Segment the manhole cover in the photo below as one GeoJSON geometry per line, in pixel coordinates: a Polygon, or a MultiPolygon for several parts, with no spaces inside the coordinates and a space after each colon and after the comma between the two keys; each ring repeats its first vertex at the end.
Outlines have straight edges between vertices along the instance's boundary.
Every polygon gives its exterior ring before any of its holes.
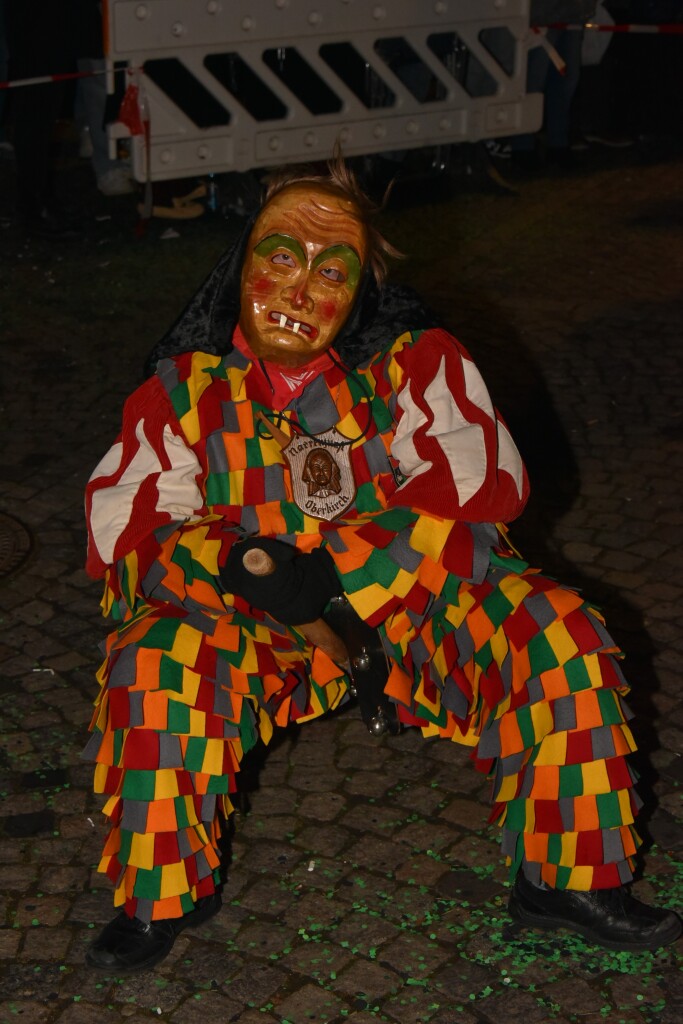
{"type": "Polygon", "coordinates": [[[28,531],[19,521],[8,515],[0,512],[0,578],[7,576],[14,572],[25,562],[31,551],[31,537],[28,531]]]}

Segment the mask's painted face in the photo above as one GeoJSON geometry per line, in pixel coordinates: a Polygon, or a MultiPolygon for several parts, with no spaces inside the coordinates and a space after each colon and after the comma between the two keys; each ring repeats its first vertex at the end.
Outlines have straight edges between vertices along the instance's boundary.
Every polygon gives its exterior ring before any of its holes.
{"type": "Polygon", "coordinates": [[[357,219],[355,207],[351,202],[321,187],[300,183],[286,188],[272,199],[261,212],[251,233],[241,279],[241,306],[240,327],[256,357],[290,368],[302,367],[328,349],[349,315],[357,292],[367,251],[366,231],[357,219]]]}

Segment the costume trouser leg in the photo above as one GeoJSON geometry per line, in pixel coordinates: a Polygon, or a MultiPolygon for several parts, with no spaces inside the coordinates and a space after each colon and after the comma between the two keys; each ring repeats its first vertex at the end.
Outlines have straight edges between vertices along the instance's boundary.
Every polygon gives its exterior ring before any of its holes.
{"type": "MultiPolygon", "coordinates": [[[[634,747],[622,698],[627,689],[616,660],[619,653],[597,613],[575,593],[531,571],[512,572],[501,566],[493,568],[482,585],[463,584],[435,609],[425,628],[394,644],[393,654],[408,688],[402,702],[424,732],[470,743],[479,767],[494,774],[494,815],[503,827],[503,853],[532,880],[575,889],[610,887],[630,879],[638,838],[632,826],[638,803],[632,789],[635,779],[625,759],[634,747]]],[[[230,814],[230,798],[242,756],[259,736],[267,742],[274,725],[315,717],[337,703],[345,688],[332,667],[324,686],[305,681],[306,662],[285,631],[278,637],[264,626],[217,622],[199,629],[182,619],[151,616],[111,637],[92,743],[86,753],[97,761],[95,790],[110,796],[105,811],[113,824],[100,867],[116,885],[115,903],[145,920],[179,916],[215,887],[218,865],[218,818],[230,814]]]]}
{"type": "Polygon", "coordinates": [[[544,881],[554,887],[584,890],[617,886],[632,879],[633,858],[640,841],[632,825],[641,800],[633,792],[635,777],[625,758],[636,748],[627,720],[631,715],[621,699],[628,689],[618,664],[619,653],[598,612],[574,592],[530,570],[511,572],[496,565],[481,585],[461,584],[458,600],[446,610],[441,626],[440,642],[430,661],[430,676],[415,693],[412,711],[417,717],[429,682],[435,688],[434,668],[448,662],[448,651],[453,652],[446,683],[439,679],[441,711],[423,731],[472,744],[477,767],[494,775],[494,811],[492,817],[503,826],[503,850],[514,871],[521,867],[531,882],[544,881]],[[444,708],[457,706],[457,698],[466,699],[469,713],[465,722],[444,708]]]}
{"type": "Polygon", "coordinates": [[[242,757],[260,738],[267,742],[274,726],[319,715],[339,701],[346,687],[331,674],[339,671],[328,661],[329,685],[310,689],[304,681],[306,664],[299,649],[285,632],[279,637],[260,623],[239,628],[224,617],[195,617],[191,625],[186,618],[149,616],[109,638],[107,658],[100,675],[102,687],[92,727],[93,735],[84,756],[96,761],[95,791],[109,796],[104,811],[112,825],[99,867],[115,884],[115,904],[144,921],[183,916],[199,898],[214,892],[218,879],[220,826],[231,811],[230,793],[234,791],[242,757]]]}

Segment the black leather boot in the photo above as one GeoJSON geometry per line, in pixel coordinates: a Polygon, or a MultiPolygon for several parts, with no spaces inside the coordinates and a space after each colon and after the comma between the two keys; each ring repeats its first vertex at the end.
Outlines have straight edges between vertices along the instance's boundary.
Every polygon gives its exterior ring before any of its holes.
{"type": "Polygon", "coordinates": [[[192,911],[180,918],[155,921],[148,924],[135,917],[131,918],[123,911],[108,924],[87,950],[85,959],[89,966],[110,971],[123,972],[141,971],[152,967],[164,959],[170,952],[179,933],[186,928],[200,925],[220,910],[222,902],[219,892],[199,900],[192,911]]]}
{"type": "Polygon", "coordinates": [[[367,625],[358,615],[344,596],[332,598],[323,617],[345,644],[350,657],[350,674],[353,685],[351,692],[357,699],[363,722],[372,734],[379,737],[386,733],[397,735],[402,729],[397,715],[396,706],[384,692],[389,673],[389,667],[378,631],[367,625]]]}
{"type": "Polygon", "coordinates": [[[673,911],[650,907],[634,898],[625,887],[587,891],[560,890],[533,885],[520,873],[516,878],[509,903],[509,911],[514,921],[523,926],[545,929],[565,928],[578,933],[596,944],[611,949],[630,951],[655,950],[672,942],[681,934],[682,924],[678,916],[673,911]]]}

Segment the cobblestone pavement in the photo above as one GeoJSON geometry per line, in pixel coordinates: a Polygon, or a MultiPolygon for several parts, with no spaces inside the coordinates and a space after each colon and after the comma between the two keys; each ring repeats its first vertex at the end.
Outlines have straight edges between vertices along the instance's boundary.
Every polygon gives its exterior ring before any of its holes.
{"type": "MultiPolygon", "coordinates": [[[[85,240],[69,247],[23,242],[7,219],[2,237],[6,268],[3,305],[10,313],[3,354],[4,379],[0,511],[29,529],[33,554],[0,581],[1,737],[0,744],[0,1021],[71,1024],[129,1021],[360,1024],[497,1024],[507,1021],[672,1024],[683,1021],[682,943],[656,955],[603,952],[569,935],[506,932],[507,874],[500,862],[497,835],[486,826],[488,787],[457,746],[421,740],[413,731],[379,741],[367,735],[354,708],[282,736],[265,759],[251,761],[234,826],[222,914],[180,939],[159,969],[134,977],[108,977],[85,970],[83,949],[111,914],[110,890],[95,869],[105,829],[82,761],[104,625],[98,614],[99,589],[83,573],[82,491],[86,478],[116,432],[122,398],[136,385],[143,356],[195,285],[179,278],[176,263],[187,250],[198,251],[197,282],[221,249],[225,227],[200,221],[178,228],[179,238],[162,241],[163,223],[141,242],[131,231],[133,200],[83,199],[88,210],[113,219],[91,221],[85,240]],[[139,290],[122,304],[117,275],[132,263],[139,268],[139,290]],[[78,315],[64,297],[78,290],[78,315]]],[[[388,233],[413,259],[399,267],[398,276],[417,284],[474,352],[530,463],[537,494],[512,536],[533,562],[585,589],[603,608],[617,637],[627,649],[645,790],[653,794],[647,821],[646,879],[635,884],[641,897],[681,907],[682,702],[678,668],[681,655],[681,472],[683,468],[680,357],[683,207],[681,158],[651,163],[621,158],[618,164],[593,163],[576,173],[519,177],[514,195],[482,188],[395,206],[386,216],[388,233]]],[[[24,541],[5,519],[9,546],[24,541]]]]}

